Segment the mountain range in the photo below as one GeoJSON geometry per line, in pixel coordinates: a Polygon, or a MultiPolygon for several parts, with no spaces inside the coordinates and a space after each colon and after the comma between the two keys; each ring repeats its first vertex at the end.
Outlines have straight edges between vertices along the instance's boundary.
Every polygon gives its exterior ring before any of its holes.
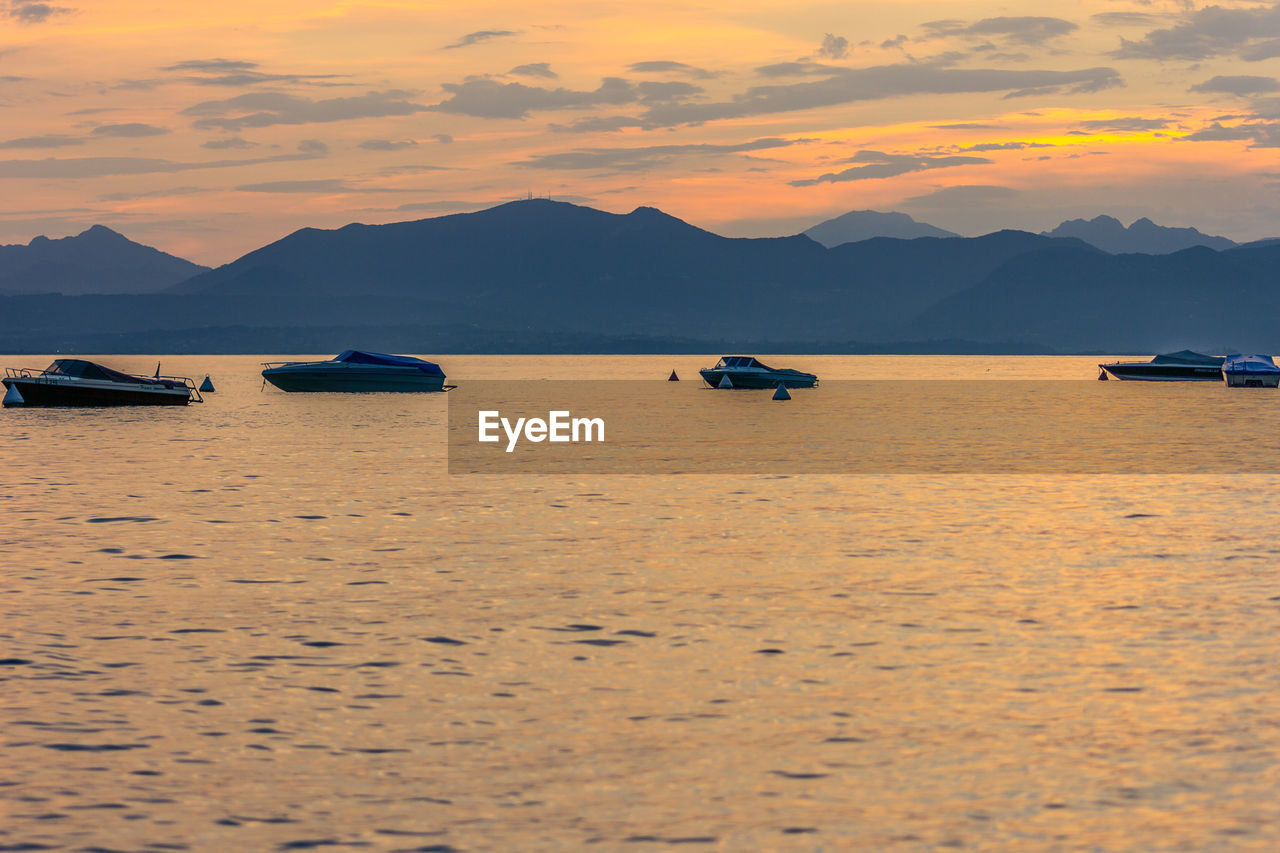
{"type": "Polygon", "coordinates": [[[412,352],[692,352],[720,350],[838,352],[1148,352],[1182,348],[1280,350],[1280,290],[1273,279],[1280,266],[1280,243],[1218,249],[1199,246],[1171,254],[1109,254],[1078,238],[1006,230],[979,237],[874,238],[826,247],[808,236],[755,239],[726,239],[646,206],[623,215],[533,198],[472,213],[384,225],[350,225],[335,230],[303,229],[216,269],[204,270],[154,295],[15,295],[0,297],[0,310],[9,320],[0,332],[0,351],[193,352],[333,352],[352,347],[412,352]]]}
{"type": "Polygon", "coordinates": [[[38,235],[26,245],[0,245],[0,294],[43,293],[58,292],[69,295],[97,293],[151,293],[190,278],[208,268],[137,243],[102,225],[96,225],[75,236],[53,239],[38,235]]]}
{"type": "Polygon", "coordinates": [[[1198,246],[1219,250],[1229,249],[1239,245],[1228,238],[1206,235],[1194,228],[1171,228],[1157,225],[1147,218],[1140,218],[1127,227],[1113,217],[1102,215],[1091,220],[1075,219],[1064,222],[1051,231],[1042,233],[1052,237],[1075,237],[1111,254],[1141,253],[1146,254],[1167,254],[1198,246]]]}

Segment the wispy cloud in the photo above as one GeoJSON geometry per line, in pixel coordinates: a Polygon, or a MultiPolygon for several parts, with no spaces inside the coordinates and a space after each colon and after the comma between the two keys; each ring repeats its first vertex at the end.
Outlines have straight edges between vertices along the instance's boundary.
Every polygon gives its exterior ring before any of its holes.
{"type": "Polygon", "coordinates": [[[1201,93],[1220,93],[1241,96],[1245,96],[1269,93],[1280,90],[1280,83],[1275,78],[1260,76],[1239,75],[1241,76],[1216,76],[1202,83],[1190,87],[1189,91],[1201,93]]]}
{"type": "Polygon", "coordinates": [[[512,75],[550,79],[557,79],[558,75],[551,69],[547,62],[526,64],[514,67],[507,73],[512,75]]]}
{"type": "Polygon", "coordinates": [[[80,145],[84,144],[84,138],[60,134],[52,134],[50,135],[18,138],[0,142],[0,149],[21,149],[25,148],[46,149],[80,145]]]}
{"type": "Polygon", "coordinates": [[[1255,61],[1280,55],[1280,4],[1247,8],[1229,8],[1213,5],[1190,12],[1175,26],[1153,30],[1137,41],[1122,39],[1121,46],[1113,55],[1119,58],[1194,61],[1202,60],[1226,54],[1237,53],[1245,60],[1255,61]]]}
{"type": "Polygon", "coordinates": [[[634,102],[640,98],[640,92],[634,85],[623,79],[610,77],[604,79],[600,87],[592,91],[577,91],[564,88],[550,89],[529,86],[519,83],[502,83],[486,79],[476,79],[457,84],[444,84],[443,88],[451,94],[448,99],[427,108],[439,112],[455,113],[484,118],[523,118],[533,111],[586,107],[604,104],[616,105],[634,102]]]}
{"type": "Polygon", "coordinates": [[[894,177],[904,174],[958,166],[988,164],[994,162],[986,158],[970,156],[938,156],[900,155],[868,150],[862,150],[847,162],[858,164],[839,172],[827,173],[815,178],[789,182],[792,187],[804,187],[827,183],[834,183],[894,177]]]}
{"type": "Polygon", "coordinates": [[[189,60],[165,66],[161,70],[168,72],[181,72],[185,81],[200,85],[215,86],[241,87],[267,83],[293,83],[306,84],[345,78],[346,75],[324,74],[294,74],[270,73],[258,70],[259,63],[246,60],[232,60],[220,58],[189,60]]]}
{"type": "Polygon", "coordinates": [[[240,167],[261,164],[313,159],[312,155],[292,154],[260,158],[199,162],[185,162],[154,158],[110,157],[57,158],[0,161],[0,178],[49,179],[76,179],[109,176],[151,174],[240,167]]]}
{"type": "Polygon", "coordinates": [[[463,48],[495,39],[520,35],[519,31],[507,30],[483,30],[470,33],[463,36],[456,42],[446,45],[444,49],[454,49],[463,48]]]}
{"type": "Polygon", "coordinates": [[[163,128],[141,123],[105,124],[94,128],[91,132],[94,137],[134,138],[158,136],[168,134],[169,130],[163,128]]]}
{"type": "Polygon", "coordinates": [[[412,115],[428,108],[408,100],[412,93],[398,90],[371,92],[361,96],[314,100],[289,94],[272,92],[250,93],[223,100],[207,101],[182,110],[183,115],[198,117],[192,124],[198,129],[216,129],[234,133],[245,129],[281,125],[333,122],[354,119],[412,115]]]}
{"type": "Polygon", "coordinates": [[[397,151],[416,146],[417,142],[413,140],[402,140],[396,141],[380,139],[372,139],[360,143],[358,147],[365,150],[376,151],[397,151]]]}
{"type": "Polygon", "coordinates": [[[1037,16],[1019,16],[1015,17],[995,17],[983,19],[971,24],[956,20],[941,20],[924,23],[923,27],[933,36],[962,36],[985,39],[999,37],[1016,44],[1038,45],[1071,33],[1079,29],[1078,25],[1060,18],[1037,16]]]}
{"type": "Polygon", "coordinates": [[[561,153],[535,156],[512,164],[529,168],[578,170],[591,169],[605,169],[626,171],[645,170],[668,165],[678,158],[692,156],[719,156],[786,147],[811,142],[807,139],[762,138],[739,144],[685,144],[613,148],[590,148],[561,153]]]}
{"type": "Polygon", "coordinates": [[[917,94],[949,94],[1011,91],[1012,95],[1090,93],[1122,84],[1122,79],[1115,69],[1100,67],[1069,71],[949,68],[943,65],[905,63],[856,69],[845,69],[824,79],[790,84],[753,87],[729,101],[714,103],[681,103],[652,106],[644,115],[650,126],[671,126],[778,113],[917,94]]]}
{"type": "Polygon", "coordinates": [[[685,75],[699,79],[708,79],[714,77],[714,73],[708,70],[681,62],[666,60],[634,62],[628,66],[628,70],[636,74],[659,73],[671,73],[685,75]]]}
{"type": "Polygon", "coordinates": [[[11,0],[0,7],[4,16],[18,21],[24,24],[40,24],[60,16],[72,14],[75,10],[68,7],[55,6],[44,2],[30,2],[30,0],[11,0]]]}

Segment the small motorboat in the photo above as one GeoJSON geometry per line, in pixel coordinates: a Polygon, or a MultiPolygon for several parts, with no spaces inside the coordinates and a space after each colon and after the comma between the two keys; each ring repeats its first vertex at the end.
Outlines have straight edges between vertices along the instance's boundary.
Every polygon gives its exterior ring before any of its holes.
{"type": "Polygon", "coordinates": [[[714,388],[763,389],[774,389],[781,385],[787,388],[812,388],[819,382],[816,375],[791,369],[774,369],[749,356],[723,356],[713,368],[699,370],[704,381],[714,388]]]}
{"type": "Polygon", "coordinates": [[[1280,369],[1274,362],[1272,356],[1257,354],[1234,354],[1226,356],[1221,372],[1228,387],[1260,387],[1275,388],[1280,386],[1280,369]]]}
{"type": "Polygon", "coordinates": [[[1101,371],[1099,379],[1115,378],[1119,380],[1154,381],[1221,381],[1224,356],[1205,355],[1187,349],[1173,353],[1161,354],[1146,362],[1117,362],[1098,365],[1101,371]]]}
{"type": "Polygon", "coordinates": [[[283,362],[263,363],[262,377],[286,392],[436,392],[449,390],[457,386],[444,384],[446,376],[438,365],[415,357],[376,353],[358,350],[348,350],[329,360],[305,362],[283,362]]]}
{"type": "Polygon", "coordinates": [[[4,406],[83,407],[153,405],[186,405],[191,401],[204,402],[191,378],[160,375],[158,364],[155,376],[149,377],[125,373],[88,360],[67,358],[59,358],[43,370],[28,368],[8,368],[2,381],[6,389],[4,406]]]}

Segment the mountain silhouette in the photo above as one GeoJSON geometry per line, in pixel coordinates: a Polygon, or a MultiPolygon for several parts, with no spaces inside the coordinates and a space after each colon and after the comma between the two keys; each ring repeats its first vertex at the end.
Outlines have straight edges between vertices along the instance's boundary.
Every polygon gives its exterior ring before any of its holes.
{"type": "Polygon", "coordinates": [[[1006,230],[978,237],[874,238],[827,248],[806,236],[758,239],[724,238],[649,207],[621,214],[534,198],[471,213],[381,225],[352,224],[335,230],[302,229],[216,269],[202,272],[156,295],[0,296],[0,313],[17,320],[0,329],[0,351],[93,351],[334,352],[353,347],[414,352],[651,352],[728,350],[923,352],[1142,351],[1231,345],[1262,352],[1280,351],[1280,302],[1271,283],[1280,262],[1280,243],[1266,241],[1226,251],[1197,247],[1166,255],[1110,254],[1081,240],[1006,230]]]}
{"type": "Polygon", "coordinates": [[[915,220],[907,214],[863,210],[849,212],[818,224],[802,232],[807,236],[828,248],[851,242],[857,242],[878,237],[887,237],[901,239],[912,239],[920,237],[956,237],[960,235],[915,220]]]}
{"type": "Polygon", "coordinates": [[[1203,234],[1195,228],[1172,228],[1157,225],[1148,218],[1140,218],[1126,228],[1120,221],[1110,216],[1100,215],[1091,220],[1077,219],[1065,221],[1045,235],[1053,237],[1074,237],[1112,254],[1142,253],[1147,254],[1169,254],[1196,246],[1203,246],[1219,251],[1235,247],[1237,243],[1227,238],[1203,234]]]}
{"type": "Polygon", "coordinates": [[[50,293],[58,292],[69,295],[143,293],[156,292],[189,278],[208,268],[137,243],[102,225],[96,225],[75,236],[57,239],[40,236],[34,238],[26,245],[0,245],[0,293],[15,294],[50,293]]]}

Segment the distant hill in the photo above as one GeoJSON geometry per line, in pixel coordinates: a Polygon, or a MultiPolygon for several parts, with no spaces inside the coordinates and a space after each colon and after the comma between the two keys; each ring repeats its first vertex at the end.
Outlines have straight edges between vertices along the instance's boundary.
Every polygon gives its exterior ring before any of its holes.
{"type": "Polygon", "coordinates": [[[960,235],[915,220],[908,215],[900,213],[863,210],[850,212],[818,224],[802,232],[807,236],[828,248],[851,242],[857,242],[878,237],[909,239],[924,237],[946,238],[960,235]]]}
{"type": "Polygon", "coordinates": [[[1219,251],[1236,247],[1236,242],[1224,237],[1206,235],[1194,228],[1177,228],[1160,226],[1145,218],[1140,218],[1126,228],[1120,221],[1110,216],[1100,215],[1091,220],[1075,219],[1064,222],[1051,231],[1042,233],[1051,237],[1074,237],[1111,254],[1141,253],[1154,255],[1175,253],[1195,246],[1203,246],[1219,251]]]}
{"type": "Polygon", "coordinates": [[[1116,256],[1061,246],[1020,256],[999,267],[979,285],[938,301],[901,330],[907,338],[944,338],[961,331],[966,340],[997,342],[1011,339],[1046,342],[1065,351],[1159,352],[1187,348],[1209,351],[1280,352],[1280,289],[1275,287],[1275,270],[1280,267],[1280,243],[1220,253],[1201,246],[1166,255],[1133,254],[1116,256]]]}
{"type": "Polygon", "coordinates": [[[37,236],[26,245],[0,245],[0,293],[17,294],[52,293],[58,292],[68,295],[146,293],[159,291],[208,269],[204,267],[137,243],[102,225],[96,225],[76,236],[57,239],[37,236]]]}
{"type": "Polygon", "coordinates": [[[413,352],[656,352],[668,351],[946,352],[1156,351],[1192,348],[1280,352],[1279,242],[1219,251],[1199,246],[1171,254],[1110,254],[1079,239],[1004,230],[976,238],[873,238],[826,248],[805,235],[765,239],[727,239],[648,207],[621,214],[533,198],[470,213],[399,223],[302,230],[156,294],[0,296],[0,315],[18,320],[0,325],[0,352],[91,352],[187,351],[226,352],[338,351],[353,347],[413,352]]]}

